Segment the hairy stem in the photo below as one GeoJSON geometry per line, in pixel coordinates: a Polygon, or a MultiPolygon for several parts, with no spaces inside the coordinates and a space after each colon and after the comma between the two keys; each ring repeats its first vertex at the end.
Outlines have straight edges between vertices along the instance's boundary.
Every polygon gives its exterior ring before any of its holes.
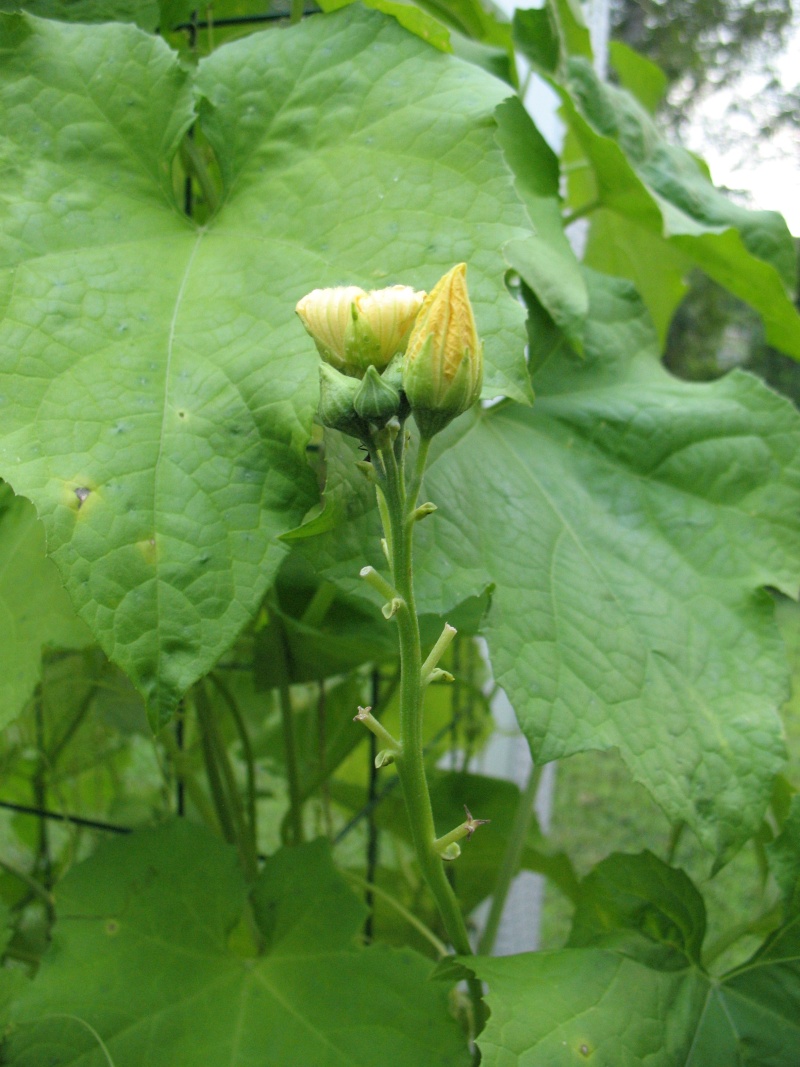
{"type": "MultiPolygon", "coordinates": [[[[465,923],[457,899],[445,874],[443,861],[435,847],[436,835],[423,753],[423,704],[422,659],[419,628],[415,602],[412,563],[413,519],[427,452],[427,441],[421,443],[410,491],[406,493],[402,471],[403,449],[394,450],[396,442],[380,441],[379,449],[383,462],[383,474],[375,467],[389,525],[384,531],[389,545],[393,585],[402,600],[394,616],[398,629],[401,667],[400,684],[400,750],[395,760],[407,811],[417,860],[440,913],[448,937],[457,954],[468,955],[472,952],[465,923]]],[[[480,1009],[482,990],[480,982],[473,980],[468,984],[476,1015],[476,1028],[482,1015],[480,1009]]]]}

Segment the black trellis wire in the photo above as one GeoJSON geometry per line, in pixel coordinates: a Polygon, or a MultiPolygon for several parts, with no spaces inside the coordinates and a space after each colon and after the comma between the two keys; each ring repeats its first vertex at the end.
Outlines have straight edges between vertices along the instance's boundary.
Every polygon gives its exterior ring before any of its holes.
{"type": "MultiPolygon", "coordinates": [[[[51,810],[4,800],[0,800],[0,808],[44,819],[48,819],[101,831],[118,834],[130,834],[136,827],[124,826],[72,814],[52,811],[51,810]]],[[[357,812],[334,837],[333,843],[338,844],[365,818],[369,816],[382,801],[396,789],[399,784],[399,777],[394,777],[357,812]]],[[[430,740],[423,750],[427,753],[453,728],[449,721],[430,740]]]]}
{"type": "Polygon", "coordinates": [[[119,834],[127,834],[132,832],[134,828],[66,813],[55,812],[50,810],[34,806],[21,804],[9,801],[0,800],[0,808],[11,810],[19,813],[76,825],[98,830],[119,834]]]}
{"type": "MultiPolygon", "coordinates": [[[[189,22],[184,22],[170,28],[168,32],[174,32],[211,29],[244,25],[255,25],[284,20],[290,18],[290,11],[276,12],[247,16],[231,17],[209,20],[200,20],[189,22]]],[[[304,15],[316,13],[320,10],[316,5],[312,5],[304,10],[304,15]]],[[[158,32],[162,32],[160,28],[158,32]]]]}

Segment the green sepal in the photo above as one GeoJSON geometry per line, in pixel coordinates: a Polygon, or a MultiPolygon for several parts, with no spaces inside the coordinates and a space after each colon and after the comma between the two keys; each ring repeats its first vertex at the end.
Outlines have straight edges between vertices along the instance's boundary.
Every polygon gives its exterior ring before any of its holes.
{"type": "Polygon", "coordinates": [[[441,431],[455,418],[469,409],[476,400],[471,373],[469,353],[466,353],[452,380],[445,388],[433,377],[430,366],[433,341],[432,337],[427,337],[420,358],[415,364],[406,365],[405,376],[405,388],[409,398],[413,415],[423,438],[430,438],[441,431]]]}
{"type": "Polygon", "coordinates": [[[382,424],[399,413],[400,405],[400,397],[398,391],[384,381],[374,366],[369,365],[355,395],[354,404],[356,413],[363,419],[382,424]]]}
{"type": "Polygon", "coordinates": [[[319,365],[320,387],[320,397],[318,411],[321,422],[326,426],[362,440],[370,434],[367,422],[358,415],[355,409],[355,398],[360,389],[361,383],[358,379],[343,374],[327,363],[323,362],[319,365]]]}

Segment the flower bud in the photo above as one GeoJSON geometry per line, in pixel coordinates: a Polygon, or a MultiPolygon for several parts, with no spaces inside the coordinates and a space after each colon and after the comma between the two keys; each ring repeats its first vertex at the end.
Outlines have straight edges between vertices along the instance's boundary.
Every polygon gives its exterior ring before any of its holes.
{"type": "Polygon", "coordinates": [[[368,435],[369,429],[367,422],[359,416],[355,409],[354,402],[360,387],[358,380],[344,375],[323,361],[319,366],[320,380],[320,398],[318,412],[321,421],[324,425],[363,440],[368,435]]]}
{"type": "Polygon", "coordinates": [[[466,264],[460,263],[444,275],[424,301],[412,330],[403,364],[403,387],[422,436],[428,438],[442,430],[451,420],[469,409],[480,396],[483,374],[483,349],[478,336],[466,284],[466,264]]]}
{"type": "Polygon", "coordinates": [[[341,372],[354,377],[362,377],[369,366],[382,370],[398,352],[404,351],[412,327],[425,295],[407,286],[398,285],[368,292],[354,286],[314,290],[301,299],[296,306],[297,313],[316,345],[322,359],[341,372]]]}
{"type": "Polygon", "coordinates": [[[356,413],[361,417],[382,426],[400,411],[400,393],[380,376],[374,366],[369,366],[354,398],[354,405],[356,413]]]}

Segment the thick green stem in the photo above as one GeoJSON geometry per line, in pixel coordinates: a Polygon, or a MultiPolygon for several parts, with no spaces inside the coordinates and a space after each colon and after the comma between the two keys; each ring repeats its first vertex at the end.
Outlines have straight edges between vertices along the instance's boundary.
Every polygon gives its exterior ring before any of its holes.
{"type": "Polygon", "coordinates": [[[510,888],[514,878],[519,870],[522,852],[533,815],[533,808],[542,768],[534,766],[532,769],[525,789],[520,796],[517,806],[512,827],[493,890],[491,906],[484,930],[479,941],[478,955],[488,955],[492,951],[510,888]]]}
{"type": "Polygon", "coordinates": [[[203,729],[208,731],[210,743],[213,750],[213,757],[219,770],[224,791],[225,804],[232,823],[235,844],[239,853],[245,875],[253,881],[258,873],[258,860],[251,827],[246,820],[241,797],[231,761],[213,709],[201,684],[202,695],[200,699],[204,704],[204,716],[203,729]]]}
{"type": "Polygon", "coordinates": [[[421,678],[422,660],[413,584],[412,553],[413,521],[410,516],[415,507],[424,459],[420,460],[410,495],[406,496],[393,447],[381,448],[386,476],[380,480],[390,525],[385,535],[391,547],[392,579],[403,602],[394,616],[397,621],[401,660],[400,705],[401,725],[400,750],[396,762],[409,819],[414,847],[421,870],[438,906],[447,934],[457,953],[471,955],[471,946],[458,902],[444,871],[443,861],[435,848],[436,835],[423,755],[422,705],[424,689],[421,678]]]}
{"type": "Polygon", "coordinates": [[[431,442],[431,438],[421,438],[419,443],[414,466],[414,473],[408,491],[408,497],[411,502],[409,509],[409,515],[416,506],[416,502],[420,491],[422,479],[427,462],[431,442]]]}
{"type": "Polygon", "coordinates": [[[248,848],[251,855],[249,865],[257,871],[257,817],[256,794],[255,759],[249,735],[242,715],[230,690],[218,675],[214,674],[212,679],[228,707],[239,735],[246,772],[246,808],[247,814],[248,848]]]}
{"type": "Polygon", "coordinates": [[[229,808],[217,760],[217,754],[214,742],[212,718],[213,714],[202,686],[197,686],[194,693],[196,710],[200,726],[200,734],[206,771],[213,803],[222,834],[226,841],[231,844],[236,844],[236,833],[232,814],[229,808]]]}

